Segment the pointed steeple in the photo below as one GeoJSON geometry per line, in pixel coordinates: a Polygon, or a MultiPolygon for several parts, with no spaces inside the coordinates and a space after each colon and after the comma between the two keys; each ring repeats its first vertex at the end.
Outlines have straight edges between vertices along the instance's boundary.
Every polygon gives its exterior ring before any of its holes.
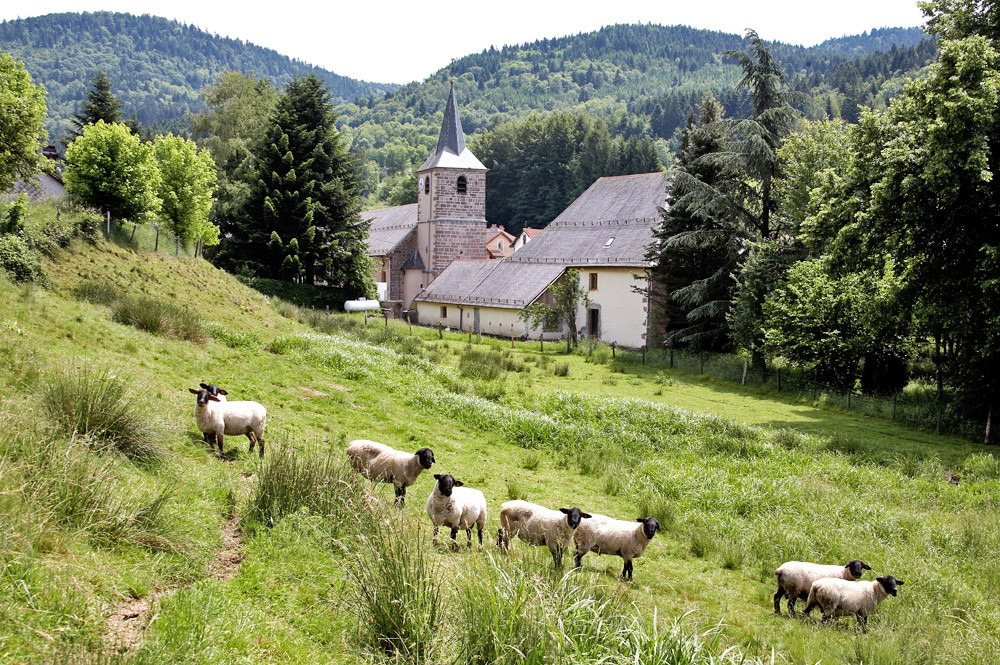
{"type": "Polygon", "coordinates": [[[450,90],[438,143],[435,150],[417,171],[423,171],[437,167],[482,170],[487,169],[466,146],[465,140],[454,90],[453,82],[450,90]]]}

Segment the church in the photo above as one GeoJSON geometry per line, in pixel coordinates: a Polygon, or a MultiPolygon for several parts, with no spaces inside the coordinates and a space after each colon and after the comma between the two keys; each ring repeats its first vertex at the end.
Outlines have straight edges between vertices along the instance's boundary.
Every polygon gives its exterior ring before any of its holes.
{"type": "Polygon", "coordinates": [[[580,284],[590,300],[577,311],[577,328],[582,335],[636,349],[649,345],[651,310],[646,280],[649,263],[644,257],[666,201],[666,182],[663,172],[600,178],[551,223],[507,257],[497,260],[485,245],[492,232],[485,218],[486,168],[466,146],[455,96],[451,89],[437,148],[418,170],[418,203],[365,212],[363,216],[370,220],[369,253],[375,260],[379,299],[398,317],[407,311],[414,322],[500,336],[554,340],[564,338],[565,330],[532,328],[519,317],[528,305],[549,298],[548,286],[565,279],[567,269],[580,270],[580,284]]]}

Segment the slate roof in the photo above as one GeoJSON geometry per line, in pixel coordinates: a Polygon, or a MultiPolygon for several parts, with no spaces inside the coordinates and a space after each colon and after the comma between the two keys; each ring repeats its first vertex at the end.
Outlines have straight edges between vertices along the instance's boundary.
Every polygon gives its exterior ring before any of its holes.
{"type": "Polygon", "coordinates": [[[660,208],[666,201],[666,183],[663,173],[646,174],[600,178],[544,229],[507,260],[512,262],[533,263],[557,263],[568,265],[646,266],[645,249],[653,240],[653,231],[660,221],[660,208]]]}
{"type": "Polygon", "coordinates": [[[514,254],[500,261],[453,261],[415,300],[422,301],[522,309],[532,302],[570,266],[625,266],[646,267],[645,248],[653,241],[653,232],[660,220],[660,208],[666,201],[666,182],[662,173],[600,178],[550,224],[514,254]]]}
{"type": "Polygon", "coordinates": [[[488,170],[466,146],[453,85],[452,85],[446,106],[441,130],[438,143],[435,150],[420,167],[417,172],[424,171],[434,168],[455,168],[469,170],[488,170]]]}
{"type": "Polygon", "coordinates": [[[368,254],[376,256],[383,256],[390,252],[417,227],[417,203],[362,212],[360,217],[372,221],[367,238],[368,254]]]}
{"type": "Polygon", "coordinates": [[[46,173],[40,173],[33,176],[28,180],[19,179],[4,197],[12,200],[22,193],[26,194],[29,201],[34,202],[61,197],[65,195],[65,187],[62,180],[58,175],[46,173]]]}
{"type": "Polygon", "coordinates": [[[475,306],[485,306],[509,309],[522,309],[537,299],[553,281],[562,274],[565,266],[550,264],[538,264],[516,265],[507,261],[483,260],[455,260],[415,299],[419,301],[475,306]]]}

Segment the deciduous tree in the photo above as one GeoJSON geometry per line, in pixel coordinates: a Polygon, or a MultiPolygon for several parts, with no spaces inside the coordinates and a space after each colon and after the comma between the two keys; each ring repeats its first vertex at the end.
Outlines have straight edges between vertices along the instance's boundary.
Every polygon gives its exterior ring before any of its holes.
{"type": "Polygon", "coordinates": [[[169,134],[155,138],[154,151],[161,177],[158,195],[161,201],[160,216],[180,242],[200,241],[207,245],[217,244],[219,240],[219,228],[209,221],[208,215],[212,207],[216,178],[215,164],[207,151],[199,151],[195,143],[188,139],[169,134]]]}
{"type": "Polygon", "coordinates": [[[34,84],[24,65],[5,53],[0,53],[0,192],[10,189],[19,178],[28,178],[38,172],[42,164],[41,147],[46,138],[43,123],[46,115],[45,92],[41,84],[34,84]]]}

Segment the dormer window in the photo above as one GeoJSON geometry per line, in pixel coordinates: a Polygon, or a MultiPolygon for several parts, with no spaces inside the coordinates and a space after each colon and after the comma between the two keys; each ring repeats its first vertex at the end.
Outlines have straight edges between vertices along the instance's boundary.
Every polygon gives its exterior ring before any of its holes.
{"type": "Polygon", "coordinates": [[[467,180],[465,176],[459,176],[457,180],[457,193],[462,194],[467,193],[467,180]]]}
{"type": "Polygon", "coordinates": [[[610,247],[613,243],[615,239],[615,237],[611,237],[606,241],[605,246],[606,247],[610,247]]]}

